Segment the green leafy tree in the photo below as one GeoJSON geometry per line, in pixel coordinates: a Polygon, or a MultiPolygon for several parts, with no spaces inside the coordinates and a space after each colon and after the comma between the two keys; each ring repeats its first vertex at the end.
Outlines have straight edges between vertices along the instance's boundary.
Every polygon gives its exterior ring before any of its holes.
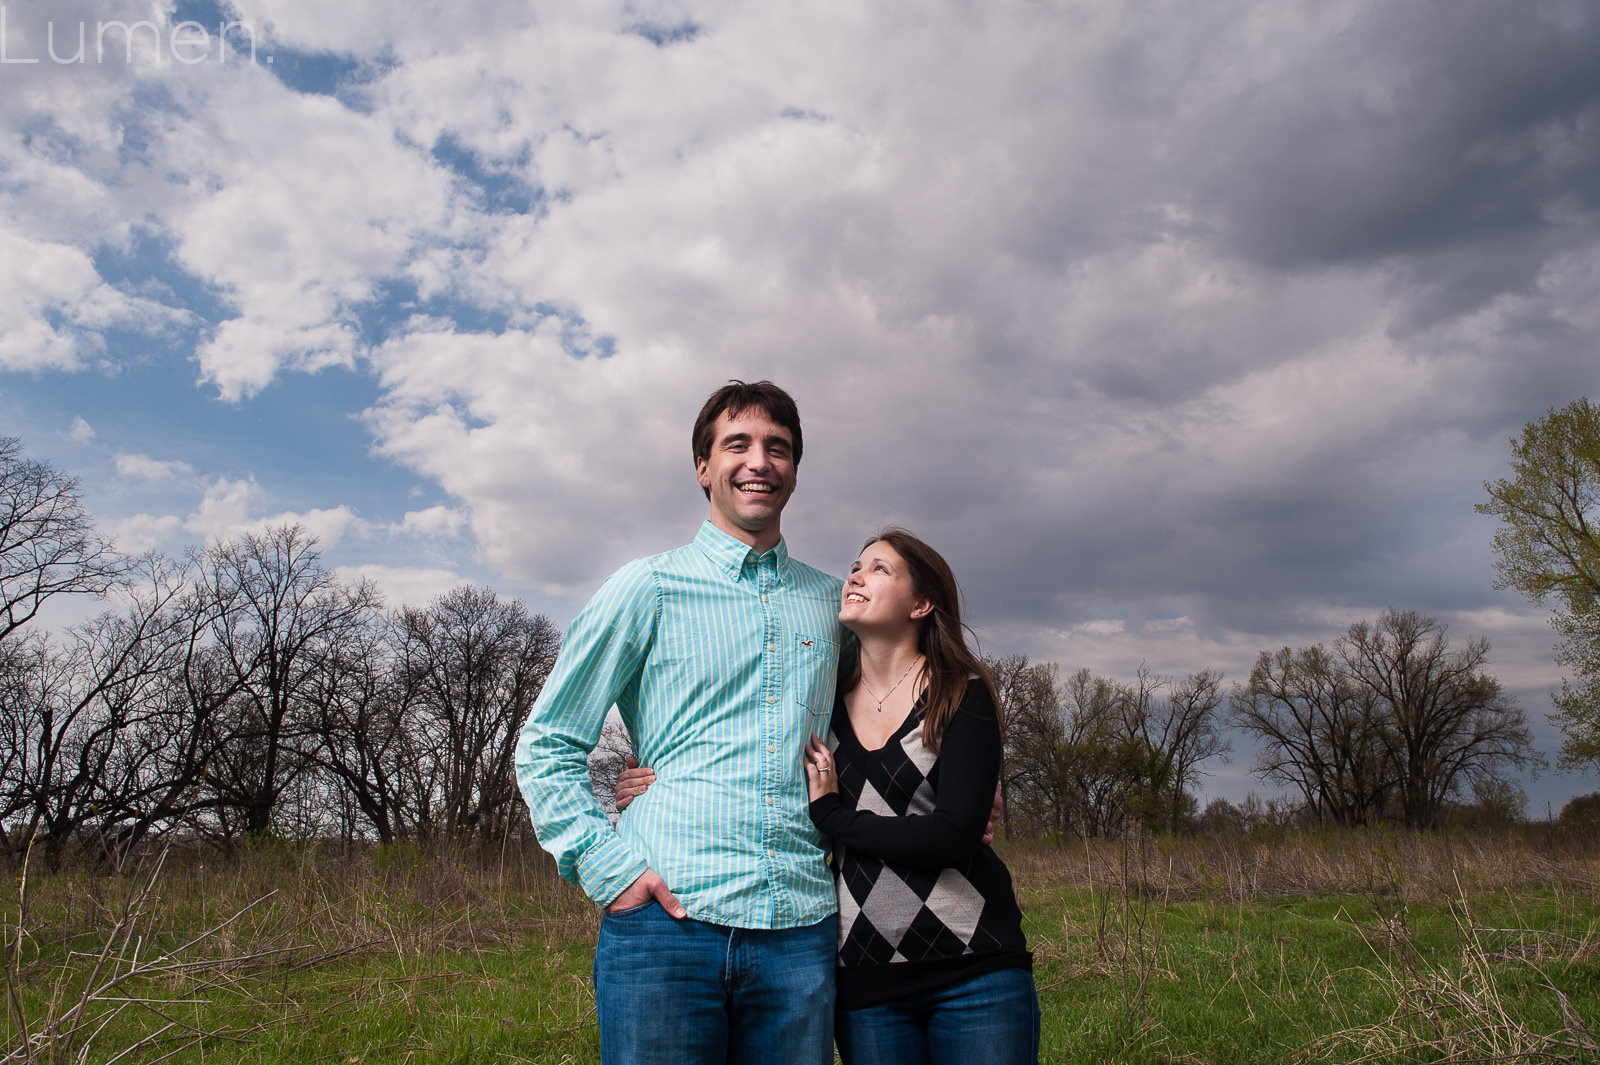
{"type": "Polygon", "coordinates": [[[1557,660],[1570,674],[1555,699],[1555,719],[1565,734],[1561,758],[1563,769],[1600,763],[1600,408],[1583,397],[1526,425],[1520,438],[1511,440],[1513,477],[1485,483],[1490,499],[1475,509],[1499,517],[1504,524],[1494,537],[1499,575],[1495,587],[1513,587],[1538,604],[1554,599],[1558,608],[1552,622],[1561,638],[1557,645],[1557,660]]]}

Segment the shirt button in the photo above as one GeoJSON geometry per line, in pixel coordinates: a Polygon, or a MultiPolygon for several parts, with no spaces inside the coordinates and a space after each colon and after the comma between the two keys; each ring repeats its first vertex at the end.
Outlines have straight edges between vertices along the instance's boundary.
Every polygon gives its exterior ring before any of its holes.
{"type": "Polygon", "coordinates": [[[770,651],[775,651],[779,648],[776,642],[772,642],[767,645],[767,649],[770,651]]]}
{"type": "Polygon", "coordinates": [[[774,797],[768,796],[766,799],[766,804],[773,805],[775,801],[774,797]]]}
{"type": "Polygon", "coordinates": [[[776,703],[776,696],[772,695],[767,695],[766,701],[769,705],[776,703]]]}
{"type": "Polygon", "coordinates": [[[768,744],[765,749],[769,752],[775,752],[776,748],[775,744],[768,744]]]}

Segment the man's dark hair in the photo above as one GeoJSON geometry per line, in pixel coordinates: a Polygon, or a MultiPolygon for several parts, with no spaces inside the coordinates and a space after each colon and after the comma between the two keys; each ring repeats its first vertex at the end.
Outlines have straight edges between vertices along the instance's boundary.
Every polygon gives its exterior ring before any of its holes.
{"type": "Polygon", "coordinates": [[[733,419],[753,408],[758,409],[771,421],[789,432],[792,438],[794,463],[798,467],[803,451],[801,424],[796,404],[788,393],[770,381],[764,380],[752,383],[733,380],[708,397],[695,422],[692,437],[693,456],[696,461],[709,460],[717,419],[725,412],[733,419]]]}

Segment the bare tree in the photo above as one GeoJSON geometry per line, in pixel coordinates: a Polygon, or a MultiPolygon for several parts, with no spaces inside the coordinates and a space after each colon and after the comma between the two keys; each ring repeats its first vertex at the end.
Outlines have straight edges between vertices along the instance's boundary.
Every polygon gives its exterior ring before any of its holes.
{"type": "Polygon", "coordinates": [[[426,820],[434,790],[424,779],[429,756],[409,706],[395,659],[387,654],[387,628],[376,624],[352,632],[310,679],[306,699],[313,710],[319,741],[314,755],[323,771],[338,784],[354,816],[365,822],[382,843],[416,836],[417,826],[426,820]]]}
{"type": "Polygon", "coordinates": [[[0,841],[8,852],[20,852],[29,844],[35,830],[33,810],[37,800],[40,756],[37,750],[55,695],[51,689],[56,667],[49,647],[42,637],[32,635],[0,642],[0,841]]]}
{"type": "Polygon", "coordinates": [[[1060,837],[1115,836],[1137,826],[1172,827],[1185,818],[1192,804],[1184,789],[1202,761],[1227,749],[1217,719],[1220,677],[1204,670],[1180,682],[1163,681],[1142,667],[1133,683],[1124,685],[1081,668],[1059,683],[1056,664],[1031,664],[1023,655],[988,661],[1006,719],[1005,827],[1060,837]]]}
{"type": "Polygon", "coordinates": [[[1019,830],[1044,834],[1064,832],[1066,775],[1061,760],[1065,731],[1057,685],[1058,668],[1052,663],[1033,664],[1023,655],[988,660],[1005,724],[1005,757],[1001,780],[1003,798],[1002,829],[1008,837],[1019,830]]]}
{"type": "Polygon", "coordinates": [[[1190,793],[1202,763],[1231,749],[1220,727],[1218,711],[1225,701],[1221,674],[1205,668],[1180,680],[1155,679],[1142,664],[1133,685],[1124,689],[1126,731],[1141,740],[1149,751],[1158,753],[1164,764],[1162,775],[1166,781],[1162,819],[1169,830],[1177,830],[1194,803],[1190,793]]]}
{"type": "Polygon", "coordinates": [[[1443,803],[1469,785],[1496,777],[1508,768],[1538,767],[1544,761],[1534,750],[1523,710],[1482,667],[1491,648],[1486,638],[1470,638],[1461,649],[1450,648],[1444,625],[1415,611],[1402,611],[1385,610],[1374,625],[1360,620],[1336,644],[1350,677],[1385,706],[1389,724],[1384,733],[1397,779],[1405,824],[1411,828],[1435,828],[1443,803]]]}
{"type": "Polygon", "coordinates": [[[1220,756],[1226,761],[1232,743],[1223,731],[1221,709],[1226,702],[1222,673],[1209,669],[1201,669],[1169,685],[1166,713],[1159,735],[1159,746],[1168,753],[1172,763],[1172,787],[1179,800],[1189,795],[1198,782],[1201,764],[1220,756]]]}
{"type": "Polygon", "coordinates": [[[1443,804],[1470,786],[1479,790],[1511,768],[1538,768],[1544,761],[1533,749],[1523,712],[1482,667],[1489,651],[1488,641],[1477,637],[1458,650],[1450,648],[1443,625],[1416,612],[1385,610],[1376,623],[1355,622],[1330,652],[1321,646],[1261,654],[1247,684],[1236,688],[1231,699],[1234,722],[1263,741],[1256,773],[1297,787],[1319,819],[1343,825],[1368,824],[1385,817],[1400,818],[1411,828],[1435,828],[1443,804]]]}
{"type": "Polygon", "coordinates": [[[214,794],[215,828],[224,838],[239,833],[258,835],[269,831],[280,796],[313,765],[317,732],[312,696],[341,648],[372,622],[381,600],[370,582],[350,586],[324,567],[314,539],[300,525],[287,525],[212,546],[198,556],[199,584],[212,612],[213,637],[235,683],[236,692],[214,721],[213,745],[205,779],[214,794]]]}
{"type": "Polygon", "coordinates": [[[620,717],[613,712],[603,724],[599,741],[589,756],[591,786],[597,802],[609,817],[617,814],[616,785],[623,768],[636,764],[635,754],[630,735],[620,717]]]}
{"type": "Polygon", "coordinates": [[[96,535],[78,497],[78,482],[45,463],[24,459],[18,437],[0,437],[0,641],[34,618],[45,601],[64,593],[103,594],[123,572],[124,564],[109,544],[96,535]]]}
{"type": "Polygon", "coordinates": [[[442,822],[431,828],[460,839],[476,834],[495,839],[508,827],[516,793],[513,764],[515,739],[553,664],[561,635],[545,616],[530,614],[521,600],[502,601],[490,590],[464,586],[432,601],[426,609],[405,608],[397,618],[399,668],[419,731],[433,740],[442,822]]]}
{"type": "Polygon", "coordinates": [[[1293,786],[1322,823],[1349,826],[1374,823],[1382,817],[1395,780],[1384,733],[1387,725],[1381,704],[1345,674],[1340,662],[1322,644],[1296,650],[1285,647],[1274,653],[1261,652],[1246,684],[1235,687],[1230,699],[1234,725],[1262,741],[1255,770],[1259,777],[1293,786]]]}
{"type": "Polygon", "coordinates": [[[13,743],[13,757],[6,762],[4,821],[13,824],[21,841],[39,842],[46,861],[56,865],[74,841],[105,849],[110,857],[183,810],[182,792],[197,779],[195,744],[200,733],[192,716],[173,713],[172,689],[181,677],[205,627],[179,568],[154,555],[139,561],[145,583],[127,586],[123,612],[108,612],[69,630],[65,648],[48,647],[42,640],[24,643],[27,683],[8,692],[0,703],[0,720],[13,743]]]}
{"type": "Polygon", "coordinates": [[[1146,730],[1156,715],[1155,707],[1163,683],[1142,665],[1133,684],[1123,684],[1081,668],[1063,684],[1063,705],[1068,727],[1062,761],[1071,782],[1069,816],[1079,836],[1114,837],[1140,827],[1155,829],[1165,823],[1168,810],[1173,807],[1170,757],[1147,737],[1146,730]]]}

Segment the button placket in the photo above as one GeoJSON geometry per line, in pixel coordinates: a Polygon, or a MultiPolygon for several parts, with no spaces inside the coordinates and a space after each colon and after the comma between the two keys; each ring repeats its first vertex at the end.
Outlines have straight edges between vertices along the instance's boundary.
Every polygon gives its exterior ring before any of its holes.
{"type": "Polygon", "coordinates": [[[781,736],[779,705],[784,683],[784,656],[780,623],[773,599],[775,567],[770,557],[757,564],[755,570],[761,615],[762,694],[758,708],[763,751],[758,756],[761,764],[760,787],[765,814],[762,819],[762,845],[766,879],[776,887],[780,880],[774,859],[775,843],[779,835],[775,816],[779,798],[778,790],[783,774],[779,771],[781,736]]]}

